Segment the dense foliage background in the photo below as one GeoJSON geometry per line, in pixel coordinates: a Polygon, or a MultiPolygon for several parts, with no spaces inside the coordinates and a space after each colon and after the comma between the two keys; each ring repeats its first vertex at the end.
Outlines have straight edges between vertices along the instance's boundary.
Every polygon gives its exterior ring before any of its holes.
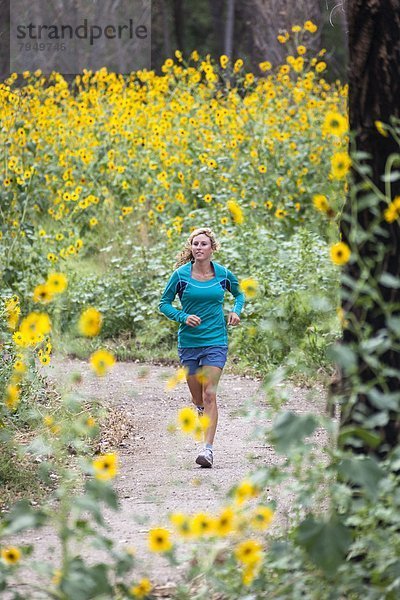
{"type": "Polygon", "coordinates": [[[102,337],[130,339],[122,345],[131,357],[142,344],[169,352],[174,344],[176,326],[157,314],[158,298],[173,268],[175,256],[193,227],[209,225],[215,230],[222,246],[216,260],[228,266],[240,279],[253,278],[260,284],[257,296],[248,300],[242,329],[233,334],[235,354],[262,372],[281,361],[315,369],[326,364],[325,351],[336,331],[337,269],[328,258],[328,245],[337,239],[336,215],[342,204],[346,166],[343,162],[346,127],[345,113],[346,87],[324,80],[324,51],[311,55],[303,40],[317,30],[309,21],[280,40],[288,54],[284,64],[274,68],[267,62],[261,63],[262,79],[244,71],[241,59],[232,63],[225,56],[217,63],[194,52],[186,61],[180,53],[165,62],[161,76],[143,70],[127,78],[105,71],[82,74],[69,86],[60,75],[23,74],[21,83],[14,75],[2,86],[3,137],[2,254],[1,274],[4,294],[18,294],[28,311],[34,308],[31,291],[53,271],[68,274],[69,284],[58,319],[58,327],[74,336],[77,317],[84,307],[95,305],[106,317],[102,337]],[[157,337],[145,335],[157,322],[157,337]],[[288,324],[279,317],[290,315],[288,324]]]}

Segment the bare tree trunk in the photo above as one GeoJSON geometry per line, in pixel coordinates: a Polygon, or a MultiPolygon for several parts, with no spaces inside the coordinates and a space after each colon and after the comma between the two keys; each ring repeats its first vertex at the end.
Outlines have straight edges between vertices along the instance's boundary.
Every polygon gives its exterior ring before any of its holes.
{"type": "MultiPolygon", "coordinates": [[[[371,158],[361,161],[371,169],[370,179],[375,187],[385,193],[385,184],[382,178],[387,160],[391,154],[399,153],[399,146],[391,136],[380,135],[375,125],[375,121],[389,122],[391,116],[400,118],[400,0],[348,0],[347,13],[349,32],[349,106],[350,128],[356,135],[356,148],[358,152],[367,152],[371,158]]],[[[394,314],[399,316],[400,288],[387,284],[388,280],[396,282],[400,277],[400,227],[398,219],[389,224],[382,218],[386,204],[377,198],[373,206],[363,200],[370,191],[359,185],[362,179],[358,172],[354,172],[354,184],[356,193],[356,208],[348,197],[341,226],[344,241],[355,238],[360,259],[350,263],[346,267],[342,284],[343,306],[349,317],[349,326],[344,330],[343,345],[374,343],[389,329],[385,307],[396,307],[394,314]],[[368,264],[369,280],[378,282],[377,287],[378,294],[372,297],[366,285],[356,298],[350,289],[349,278],[355,282],[360,281],[361,271],[368,264]],[[365,239],[365,234],[378,214],[382,215],[379,229],[374,239],[365,239]],[[354,208],[358,209],[356,223],[350,223],[354,208]],[[388,274],[384,283],[380,282],[383,274],[388,274]]],[[[342,426],[361,426],[367,418],[377,425],[370,428],[380,435],[381,442],[375,452],[378,457],[384,456],[400,442],[400,403],[397,399],[398,409],[394,409],[393,404],[384,410],[376,402],[376,393],[382,394],[399,392],[400,352],[393,344],[379,355],[372,350],[370,355],[358,355],[358,373],[362,386],[362,393],[359,387],[355,390],[356,399],[350,402],[352,379],[344,377],[345,395],[347,399],[342,411],[342,426]],[[371,361],[372,355],[379,359],[379,373],[371,361]]],[[[393,180],[390,187],[391,200],[400,194],[400,180],[393,180]]],[[[365,441],[357,450],[368,453],[373,451],[365,441]]]]}
{"type": "Polygon", "coordinates": [[[183,0],[173,0],[173,10],[175,29],[175,33],[177,45],[177,49],[184,53],[184,21],[183,4],[183,0]]]}
{"type": "Polygon", "coordinates": [[[209,4],[213,25],[216,52],[218,56],[222,55],[224,51],[223,40],[224,42],[224,0],[209,0],[209,4]]]}
{"type": "Polygon", "coordinates": [[[226,23],[225,34],[224,53],[229,57],[231,57],[233,52],[234,28],[235,16],[235,0],[227,0],[227,8],[226,23]]]}
{"type": "Polygon", "coordinates": [[[1,17],[0,32],[0,81],[8,77],[10,73],[10,44],[9,33],[10,11],[10,4],[8,0],[0,0],[0,13],[1,17]]]}
{"type": "MultiPolygon", "coordinates": [[[[286,49],[277,41],[277,34],[283,30],[291,30],[292,25],[297,24],[301,25],[307,20],[311,20],[317,23],[321,23],[321,9],[319,0],[298,0],[294,2],[290,0],[244,0],[237,5],[238,18],[237,22],[240,27],[241,48],[240,53],[244,51],[250,55],[253,68],[261,61],[269,60],[274,64],[279,64],[286,53],[286,49]]],[[[319,45],[319,34],[312,36],[312,44],[319,45]]]]}
{"type": "Polygon", "coordinates": [[[162,19],[163,33],[163,38],[164,52],[166,57],[172,57],[172,49],[170,33],[169,20],[169,13],[166,4],[165,0],[160,0],[161,4],[162,19]]]}

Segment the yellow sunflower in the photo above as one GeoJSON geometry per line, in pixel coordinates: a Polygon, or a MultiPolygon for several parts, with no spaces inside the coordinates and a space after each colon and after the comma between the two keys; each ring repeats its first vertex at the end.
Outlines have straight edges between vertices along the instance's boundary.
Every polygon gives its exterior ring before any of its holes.
{"type": "Polygon", "coordinates": [[[99,349],[92,354],[90,358],[90,363],[92,368],[98,376],[104,376],[111,367],[113,367],[116,361],[114,356],[109,352],[107,350],[99,349]]]}
{"type": "Polygon", "coordinates": [[[118,459],[116,453],[107,453],[93,460],[92,464],[95,474],[96,479],[103,480],[108,480],[113,478],[117,475],[118,471],[118,459]]]}
{"type": "Polygon", "coordinates": [[[81,334],[87,337],[94,337],[98,335],[101,329],[102,323],[102,315],[96,308],[90,307],[83,312],[80,317],[78,324],[78,328],[81,334]]]}
{"type": "Polygon", "coordinates": [[[349,247],[345,242],[339,242],[330,247],[330,256],[333,263],[339,266],[346,264],[349,260],[351,255],[351,251],[349,247]]]}
{"type": "Polygon", "coordinates": [[[149,531],[148,543],[149,548],[152,552],[157,553],[163,553],[167,552],[171,550],[173,546],[170,537],[170,533],[167,529],[163,528],[154,528],[149,531]]]}

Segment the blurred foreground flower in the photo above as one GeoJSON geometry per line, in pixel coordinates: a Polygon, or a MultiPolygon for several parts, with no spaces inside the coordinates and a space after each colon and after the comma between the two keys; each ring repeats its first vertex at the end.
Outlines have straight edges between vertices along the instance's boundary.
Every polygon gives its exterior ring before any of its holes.
{"type": "Polygon", "coordinates": [[[254,540],[250,539],[242,542],[236,545],[234,552],[236,559],[240,562],[245,565],[253,565],[259,563],[262,559],[262,546],[259,541],[254,540]]]}
{"type": "Polygon", "coordinates": [[[41,303],[45,304],[50,303],[53,299],[53,294],[50,288],[47,284],[41,284],[37,286],[36,286],[33,293],[33,301],[36,303],[41,303]]]}
{"type": "Polygon", "coordinates": [[[57,586],[61,583],[62,577],[62,570],[60,569],[55,569],[52,576],[51,581],[53,585],[57,586]]]}
{"type": "Polygon", "coordinates": [[[235,527],[235,513],[231,507],[225,507],[219,514],[215,519],[215,530],[216,534],[222,537],[226,536],[233,532],[235,527]]]}
{"type": "Polygon", "coordinates": [[[191,523],[191,530],[194,537],[201,537],[210,535],[214,533],[215,527],[215,522],[212,517],[205,513],[198,513],[193,516],[191,523]]]}
{"type": "Polygon", "coordinates": [[[177,532],[183,537],[190,537],[192,534],[190,518],[186,515],[182,513],[173,513],[170,517],[170,521],[175,527],[177,532]]]}
{"type": "Polygon", "coordinates": [[[62,273],[53,272],[49,274],[46,283],[50,290],[52,294],[59,294],[64,292],[67,287],[68,283],[67,277],[62,273]]]}
{"type": "Polygon", "coordinates": [[[150,593],[152,589],[152,585],[149,579],[145,578],[141,580],[140,580],[138,584],[134,586],[133,586],[129,589],[129,593],[134,597],[136,598],[143,599],[150,593]]]}
{"type": "Polygon", "coordinates": [[[83,312],[80,317],[78,324],[78,328],[81,334],[87,337],[94,337],[98,335],[101,329],[102,323],[102,315],[96,308],[90,307],[83,312]]]}
{"type": "Polygon", "coordinates": [[[113,479],[117,475],[118,471],[118,459],[116,453],[107,453],[96,458],[92,463],[93,468],[95,472],[96,479],[101,480],[106,480],[113,479]]]}
{"type": "Polygon", "coordinates": [[[349,261],[351,254],[350,248],[345,242],[339,242],[330,247],[330,256],[333,263],[339,266],[341,266],[345,264],[349,261]]]}
{"type": "Polygon", "coordinates": [[[387,137],[389,136],[389,134],[385,127],[385,124],[381,121],[377,120],[373,122],[377,130],[382,136],[387,137]]]}
{"type": "Polygon", "coordinates": [[[199,416],[197,420],[196,424],[192,432],[194,438],[198,441],[202,441],[205,433],[208,428],[210,423],[210,419],[208,415],[204,414],[200,416],[199,416]]]}
{"type": "Polygon", "coordinates": [[[104,376],[110,368],[114,365],[116,361],[114,356],[106,350],[99,349],[91,355],[90,359],[90,363],[92,368],[98,376],[104,376]]]}
{"type": "Polygon", "coordinates": [[[198,382],[202,384],[207,384],[209,380],[208,371],[207,373],[207,368],[205,368],[201,367],[196,371],[195,376],[198,382]]]}
{"type": "Polygon", "coordinates": [[[92,428],[96,427],[97,424],[95,419],[91,416],[88,416],[86,420],[85,419],[85,424],[88,428],[92,428]]]}
{"type": "Polygon", "coordinates": [[[352,164],[350,156],[345,152],[338,152],[332,156],[331,161],[331,175],[333,179],[341,179],[345,177],[349,171],[352,164]]]}
{"type": "Polygon", "coordinates": [[[13,334],[13,339],[16,344],[20,346],[31,346],[43,341],[45,335],[47,335],[51,330],[51,322],[49,317],[46,313],[32,312],[22,320],[18,331],[13,334]]]}
{"type": "Polygon", "coordinates": [[[348,121],[346,117],[335,111],[329,111],[326,115],[322,129],[323,135],[333,135],[339,137],[343,136],[347,132],[348,128],[348,121]]]}
{"type": "Polygon", "coordinates": [[[392,223],[398,219],[400,215],[400,196],[396,196],[390,204],[389,204],[387,209],[385,209],[384,214],[384,218],[386,222],[391,223],[392,223]]]}
{"type": "Polygon", "coordinates": [[[21,553],[19,549],[16,547],[7,547],[1,550],[1,557],[4,562],[9,565],[12,565],[18,563],[21,557],[21,553]]]}
{"type": "Polygon", "coordinates": [[[258,287],[258,282],[252,278],[246,278],[248,279],[243,279],[240,283],[240,288],[243,293],[249,298],[253,298],[256,296],[258,287]]]}
{"type": "Polygon", "coordinates": [[[231,199],[226,202],[226,205],[234,222],[234,223],[238,225],[243,223],[244,221],[244,217],[242,209],[239,205],[235,200],[231,199]]]}
{"type": "Polygon", "coordinates": [[[249,586],[252,582],[259,571],[260,570],[259,563],[253,563],[246,565],[242,573],[242,581],[244,585],[249,586]]]}
{"type": "Polygon", "coordinates": [[[40,361],[43,366],[50,364],[51,359],[49,355],[45,354],[42,354],[39,358],[40,361]]]}
{"type": "Polygon", "coordinates": [[[172,543],[170,539],[170,532],[163,528],[154,528],[149,531],[149,536],[148,540],[149,548],[152,552],[159,553],[163,553],[167,552],[172,549],[172,543]]]}
{"type": "Polygon", "coordinates": [[[166,390],[170,390],[174,388],[180,383],[186,381],[186,378],[188,371],[187,367],[180,367],[173,376],[172,376],[167,380],[166,385],[166,390]]]}
{"type": "Polygon", "coordinates": [[[251,524],[253,528],[259,530],[263,530],[267,529],[272,521],[274,514],[273,510],[267,506],[259,505],[253,512],[251,516],[251,524]]]}
{"type": "Polygon", "coordinates": [[[19,374],[24,374],[27,370],[27,366],[23,360],[21,359],[17,359],[14,363],[13,367],[15,372],[19,374]]]}
{"type": "Polygon", "coordinates": [[[17,326],[21,310],[20,309],[18,296],[14,295],[6,301],[5,308],[7,323],[9,329],[14,330],[17,326]]]}
{"type": "Polygon", "coordinates": [[[178,422],[182,431],[185,433],[189,433],[193,432],[196,426],[197,419],[197,415],[194,409],[190,407],[185,407],[180,409],[178,415],[178,422]]]}
{"type": "Polygon", "coordinates": [[[20,397],[20,391],[19,386],[12,384],[11,384],[7,386],[6,390],[5,399],[5,403],[7,407],[10,411],[15,410],[18,405],[20,397]]]}
{"type": "Polygon", "coordinates": [[[315,194],[312,199],[314,207],[321,212],[327,213],[329,211],[330,207],[329,203],[325,195],[319,194],[315,194]]]}
{"type": "Polygon", "coordinates": [[[259,495],[259,490],[249,479],[245,479],[239,483],[234,492],[234,498],[236,503],[240,505],[244,502],[259,495]]]}

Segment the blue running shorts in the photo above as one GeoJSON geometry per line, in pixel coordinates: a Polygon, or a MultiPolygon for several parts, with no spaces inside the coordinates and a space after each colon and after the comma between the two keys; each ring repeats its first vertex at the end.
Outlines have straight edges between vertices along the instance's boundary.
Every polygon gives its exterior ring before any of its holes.
{"type": "Polygon", "coordinates": [[[178,353],[181,364],[189,370],[188,375],[194,375],[202,366],[214,366],[223,369],[227,359],[228,346],[205,346],[207,347],[183,348],[178,348],[178,353]]]}

